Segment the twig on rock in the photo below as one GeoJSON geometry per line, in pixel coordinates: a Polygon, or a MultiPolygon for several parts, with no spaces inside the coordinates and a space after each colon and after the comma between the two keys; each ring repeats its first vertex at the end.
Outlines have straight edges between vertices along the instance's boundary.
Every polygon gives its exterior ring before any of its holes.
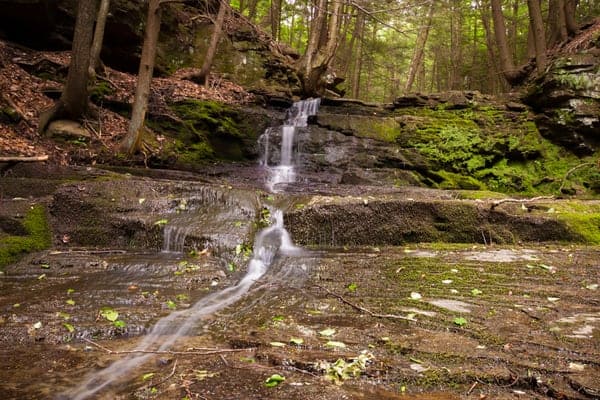
{"type": "Polygon", "coordinates": [[[492,203],[490,209],[492,210],[504,203],[528,203],[537,201],[542,200],[550,200],[555,199],[555,196],[539,196],[535,197],[526,199],[518,199],[508,198],[497,200],[493,202],[492,203]]]}
{"type": "Polygon", "coordinates": [[[337,298],[344,303],[352,307],[373,317],[378,318],[384,318],[404,320],[413,322],[417,321],[413,318],[392,314],[382,314],[376,313],[366,308],[353,303],[349,301],[345,298],[339,294],[335,293],[324,287],[319,285],[315,285],[316,287],[321,289],[325,291],[329,295],[337,298]]]}
{"type": "Polygon", "coordinates": [[[226,349],[205,349],[208,351],[196,351],[192,350],[184,351],[174,351],[166,350],[162,351],[156,350],[138,350],[116,351],[112,350],[97,343],[89,339],[83,338],[83,340],[103,350],[109,354],[123,355],[124,354],[157,354],[180,355],[207,355],[227,353],[234,352],[240,352],[245,351],[254,350],[257,348],[226,349]]]}

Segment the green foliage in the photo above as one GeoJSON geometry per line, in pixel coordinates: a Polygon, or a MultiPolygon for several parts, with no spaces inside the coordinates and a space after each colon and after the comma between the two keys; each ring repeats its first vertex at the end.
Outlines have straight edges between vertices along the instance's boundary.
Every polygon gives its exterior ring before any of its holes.
{"type": "Polygon", "coordinates": [[[317,369],[323,371],[326,378],[333,383],[337,385],[341,385],[348,379],[359,376],[366,369],[367,365],[374,357],[370,352],[364,350],[355,358],[351,361],[347,361],[341,358],[334,362],[321,361],[316,364],[317,369]]]}
{"type": "MultiPolygon", "coordinates": [[[[542,137],[533,122],[529,120],[526,113],[516,114],[488,107],[473,107],[457,110],[441,108],[406,109],[397,140],[401,147],[413,149],[426,160],[430,171],[427,177],[431,180],[430,185],[445,189],[488,190],[505,193],[517,193],[529,195],[546,194],[557,194],[567,170],[589,159],[580,159],[542,137]]],[[[573,183],[566,190],[577,192],[594,191],[597,180],[593,175],[598,172],[590,168],[570,175],[569,179],[573,183]]]]}
{"type": "Polygon", "coordinates": [[[34,205],[26,214],[23,220],[22,224],[28,234],[25,236],[7,236],[0,238],[0,268],[16,261],[23,255],[30,252],[37,251],[50,247],[51,243],[51,236],[44,207],[40,205],[34,205]]]}

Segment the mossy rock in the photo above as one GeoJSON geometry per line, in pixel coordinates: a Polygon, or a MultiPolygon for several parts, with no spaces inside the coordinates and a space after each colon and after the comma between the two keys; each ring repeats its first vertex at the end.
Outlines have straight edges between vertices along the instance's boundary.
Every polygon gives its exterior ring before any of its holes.
{"type": "Polygon", "coordinates": [[[34,205],[25,215],[21,225],[16,233],[22,232],[26,235],[7,235],[0,238],[0,267],[3,267],[18,260],[19,258],[28,253],[45,249],[51,246],[51,235],[44,206],[38,205],[34,205]]]}
{"type": "Polygon", "coordinates": [[[155,131],[163,134],[171,139],[164,150],[163,158],[174,157],[177,164],[191,166],[217,160],[233,160],[238,161],[256,158],[256,142],[258,137],[268,125],[269,120],[265,115],[248,110],[237,108],[214,101],[187,100],[170,105],[171,109],[176,115],[177,119],[153,118],[147,124],[155,131]]]}

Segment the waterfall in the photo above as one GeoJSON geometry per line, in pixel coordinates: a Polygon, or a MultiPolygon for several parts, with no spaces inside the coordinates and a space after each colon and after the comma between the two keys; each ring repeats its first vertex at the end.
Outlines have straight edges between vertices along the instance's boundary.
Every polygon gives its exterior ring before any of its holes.
{"type": "MultiPolygon", "coordinates": [[[[246,294],[252,285],[266,273],[277,254],[292,256],[300,254],[301,250],[295,246],[283,224],[283,211],[270,207],[272,225],[259,231],[255,238],[252,258],[248,264],[246,273],[237,284],[203,297],[190,308],[172,312],[157,322],[136,348],[137,351],[167,351],[182,337],[191,333],[203,318],[236,302],[246,294]]],[[[279,183],[290,183],[294,175],[294,162],[293,147],[296,128],[306,126],[308,116],[316,114],[320,99],[297,102],[287,113],[286,124],[281,129],[281,140],[280,161],[277,167],[281,173],[274,174],[270,182],[272,187],[279,183]]],[[[89,399],[101,391],[126,380],[132,370],[155,355],[149,353],[134,353],[113,363],[105,369],[92,373],[80,385],[64,394],[70,399],[75,400],[89,399]]],[[[169,251],[182,249],[187,232],[183,231],[165,229],[165,250],[169,251]]],[[[261,140],[264,144],[269,142],[269,129],[261,140]]],[[[266,152],[262,164],[269,167],[266,152]]]]}
{"type": "Polygon", "coordinates": [[[295,167],[297,163],[297,155],[295,156],[294,151],[297,129],[302,128],[307,126],[309,117],[316,115],[320,104],[320,98],[299,101],[294,103],[291,108],[287,110],[284,125],[278,128],[268,128],[259,139],[259,143],[262,148],[261,165],[266,168],[268,172],[268,176],[266,184],[267,189],[272,192],[279,192],[282,185],[293,183],[296,181],[296,176],[295,167]],[[271,140],[272,136],[279,136],[280,140],[279,159],[276,158],[278,152],[270,151],[270,146],[277,141],[271,140]],[[270,165],[271,158],[275,158],[275,165],[270,165]]]}

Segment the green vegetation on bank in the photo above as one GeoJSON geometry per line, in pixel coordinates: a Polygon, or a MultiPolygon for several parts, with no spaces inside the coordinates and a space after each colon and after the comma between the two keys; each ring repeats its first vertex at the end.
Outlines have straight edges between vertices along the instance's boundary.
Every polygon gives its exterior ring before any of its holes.
{"type": "Polygon", "coordinates": [[[0,237],[0,268],[18,260],[21,256],[29,252],[42,250],[51,246],[51,236],[44,207],[40,205],[35,205],[25,214],[22,224],[28,235],[22,236],[15,235],[0,237]]]}
{"type": "Polygon", "coordinates": [[[593,161],[595,157],[580,158],[542,137],[526,112],[512,112],[485,106],[472,106],[463,109],[425,108],[406,108],[398,111],[399,128],[395,140],[402,148],[416,150],[425,160],[431,172],[427,178],[432,179],[431,186],[446,189],[484,189],[506,193],[517,193],[525,195],[548,194],[597,194],[600,183],[600,171],[592,166],[568,173],[573,168],[583,163],[593,161]]]}

